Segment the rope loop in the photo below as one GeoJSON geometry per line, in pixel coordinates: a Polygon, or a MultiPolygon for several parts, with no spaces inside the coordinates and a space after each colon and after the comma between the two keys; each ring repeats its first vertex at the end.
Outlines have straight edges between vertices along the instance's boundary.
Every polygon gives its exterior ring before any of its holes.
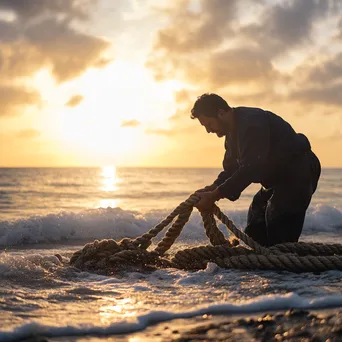
{"type": "Polygon", "coordinates": [[[134,239],[125,238],[118,242],[112,239],[97,240],[87,244],[80,250],[73,253],[70,259],[70,265],[83,270],[104,274],[111,275],[132,269],[145,270],[151,270],[161,267],[170,267],[189,270],[205,269],[208,262],[212,262],[223,268],[282,270],[294,272],[319,272],[329,270],[342,270],[342,244],[303,243],[305,242],[279,244],[268,248],[263,247],[235,226],[234,222],[223,213],[218,206],[214,205],[211,211],[201,213],[205,232],[211,245],[190,248],[179,251],[171,258],[164,258],[165,254],[173,245],[191,216],[194,206],[201,198],[195,193],[191,195],[158,224],[142,235],[134,239]],[[215,216],[239,242],[243,242],[245,246],[227,239],[218,227],[215,216]],[[162,239],[152,251],[146,250],[151,246],[153,238],[170,225],[162,239]]]}

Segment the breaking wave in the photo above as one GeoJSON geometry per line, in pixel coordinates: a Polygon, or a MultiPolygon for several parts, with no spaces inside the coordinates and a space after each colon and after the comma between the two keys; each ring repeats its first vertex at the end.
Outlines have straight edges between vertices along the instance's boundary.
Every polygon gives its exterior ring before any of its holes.
{"type": "MultiPolygon", "coordinates": [[[[82,211],[77,213],[64,211],[57,214],[52,214],[41,216],[33,216],[29,218],[12,221],[0,221],[0,246],[11,246],[31,244],[80,242],[108,238],[120,239],[124,237],[135,237],[144,233],[165,218],[171,211],[157,210],[145,213],[117,208],[101,208],[82,211]]],[[[326,205],[317,205],[309,208],[304,225],[303,234],[308,235],[320,233],[325,234],[338,234],[342,229],[342,210],[326,205]]],[[[179,239],[196,242],[206,239],[201,218],[197,211],[192,214],[179,239]]],[[[226,213],[240,229],[246,225],[247,210],[237,210],[226,213]]],[[[222,231],[227,235],[226,228],[219,224],[222,231]]]]}

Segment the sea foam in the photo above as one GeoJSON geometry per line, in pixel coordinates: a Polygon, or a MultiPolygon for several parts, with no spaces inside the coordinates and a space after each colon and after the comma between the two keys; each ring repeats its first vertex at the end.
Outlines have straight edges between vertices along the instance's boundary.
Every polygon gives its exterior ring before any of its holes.
{"type": "Polygon", "coordinates": [[[176,319],[184,319],[204,315],[223,315],[248,314],[261,312],[294,309],[319,309],[332,308],[342,306],[342,296],[337,295],[317,298],[308,298],[302,297],[294,293],[289,293],[282,295],[273,295],[261,296],[251,300],[243,301],[239,304],[225,303],[206,305],[192,310],[180,311],[150,311],[149,313],[137,316],[131,320],[126,320],[106,326],[95,325],[83,326],[75,326],[71,325],[61,326],[51,326],[39,324],[35,322],[24,324],[11,330],[0,330],[0,340],[4,342],[18,341],[36,336],[43,336],[52,338],[57,337],[94,335],[106,336],[116,334],[127,334],[143,330],[152,325],[159,323],[176,319]]]}
{"type": "MultiPolygon", "coordinates": [[[[97,239],[112,238],[118,240],[124,237],[129,237],[133,238],[146,232],[168,215],[171,211],[157,210],[145,213],[117,208],[102,208],[82,211],[77,213],[69,212],[63,212],[41,216],[33,216],[27,219],[21,219],[13,221],[0,221],[0,246],[9,246],[50,243],[61,244],[72,242],[77,243],[97,239]]],[[[342,210],[326,205],[317,205],[309,208],[304,225],[303,234],[315,234],[320,232],[324,234],[338,234],[342,229],[342,210]]],[[[201,218],[195,210],[179,238],[182,241],[201,241],[206,239],[201,218]]],[[[236,210],[226,213],[241,230],[246,224],[247,210],[236,210]]],[[[227,235],[225,228],[222,224],[218,227],[227,235]]]]}

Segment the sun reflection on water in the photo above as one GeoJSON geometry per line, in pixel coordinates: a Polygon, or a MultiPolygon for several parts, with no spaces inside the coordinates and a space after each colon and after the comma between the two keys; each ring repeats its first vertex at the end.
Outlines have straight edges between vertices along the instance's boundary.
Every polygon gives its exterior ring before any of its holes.
{"type": "Polygon", "coordinates": [[[102,186],[101,190],[108,192],[118,190],[118,185],[117,187],[118,179],[116,173],[116,167],[114,166],[104,166],[102,169],[102,186]]]}
{"type": "Polygon", "coordinates": [[[112,322],[118,319],[120,319],[120,320],[124,318],[136,316],[137,312],[134,310],[133,306],[133,302],[131,298],[125,298],[121,299],[116,299],[114,305],[108,305],[108,301],[107,304],[100,307],[100,312],[99,314],[101,318],[102,323],[106,324],[107,323],[112,322]]]}
{"type": "Polygon", "coordinates": [[[147,342],[149,339],[149,337],[139,336],[131,336],[133,337],[129,337],[128,341],[131,342],[147,342]]]}
{"type": "Polygon", "coordinates": [[[120,200],[116,199],[101,199],[99,204],[98,207],[99,208],[116,208],[120,202],[120,200]]]}
{"type": "MultiPolygon", "coordinates": [[[[112,193],[118,190],[119,189],[118,184],[119,180],[117,176],[116,167],[111,165],[107,166],[102,167],[101,179],[101,185],[100,190],[104,191],[108,193],[112,193]]],[[[104,199],[101,199],[99,204],[98,207],[101,208],[106,208],[110,207],[114,208],[117,207],[120,202],[120,200],[113,198],[108,198],[104,199]]]]}

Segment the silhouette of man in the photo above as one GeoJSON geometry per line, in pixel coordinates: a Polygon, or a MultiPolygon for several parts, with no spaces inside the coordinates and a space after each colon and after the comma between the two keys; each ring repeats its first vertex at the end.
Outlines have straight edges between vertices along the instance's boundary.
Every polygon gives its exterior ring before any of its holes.
{"type": "Polygon", "coordinates": [[[243,190],[253,183],[261,183],[261,188],[255,195],[248,211],[246,234],[264,246],[288,242],[297,242],[301,234],[307,209],[317,186],[321,171],[319,159],[312,151],[309,141],[305,135],[295,132],[291,125],[274,113],[259,108],[243,107],[231,108],[223,98],[215,94],[203,94],[196,101],[191,112],[191,119],[198,119],[208,133],[214,133],[219,137],[225,137],[225,153],[223,163],[223,170],[212,184],[196,192],[200,197],[200,201],[195,205],[199,210],[206,211],[211,210],[214,202],[224,198],[234,201],[239,198],[243,190]]]}

